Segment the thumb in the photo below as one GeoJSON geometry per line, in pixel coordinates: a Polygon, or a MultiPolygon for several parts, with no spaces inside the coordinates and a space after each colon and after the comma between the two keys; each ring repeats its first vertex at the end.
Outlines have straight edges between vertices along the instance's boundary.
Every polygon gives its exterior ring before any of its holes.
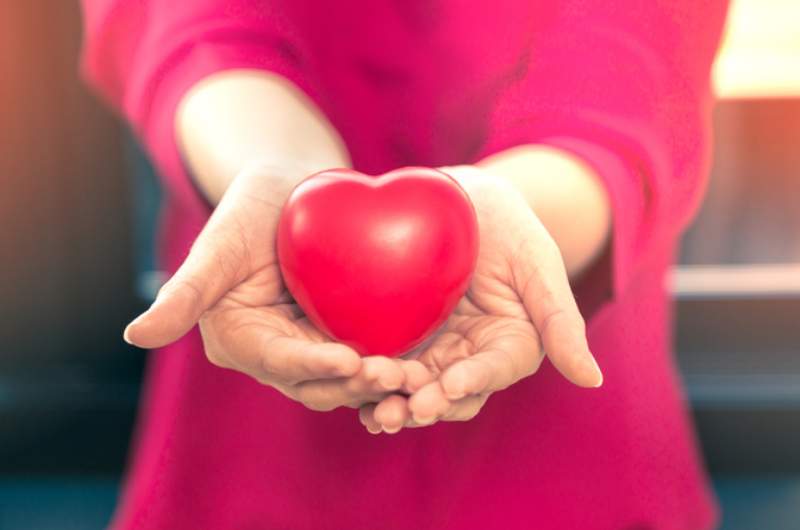
{"type": "Polygon", "coordinates": [[[518,256],[515,282],[523,303],[542,340],[543,349],[555,368],[571,382],[581,387],[598,387],[602,384],[603,376],[591,352],[587,341],[585,324],[572,293],[566,271],[557,246],[540,225],[537,230],[530,231],[535,237],[533,244],[522,248],[518,256]]]}
{"type": "Polygon", "coordinates": [[[242,235],[234,233],[238,223],[226,223],[223,215],[215,213],[193,245],[188,257],[173,276],[161,288],[152,306],[128,325],[122,335],[127,342],[145,349],[162,347],[179,339],[195,326],[203,314],[217,303],[226,293],[247,278],[249,266],[245,259],[248,254],[242,235]]]}
{"type": "Polygon", "coordinates": [[[127,342],[145,348],[157,348],[176,341],[194,327],[203,314],[212,307],[229,291],[241,283],[250,275],[255,263],[261,263],[273,259],[274,239],[282,206],[300,175],[305,175],[306,167],[267,165],[258,163],[245,169],[233,179],[206,225],[195,242],[187,258],[171,279],[161,288],[153,305],[126,327],[123,336],[127,342]]]}

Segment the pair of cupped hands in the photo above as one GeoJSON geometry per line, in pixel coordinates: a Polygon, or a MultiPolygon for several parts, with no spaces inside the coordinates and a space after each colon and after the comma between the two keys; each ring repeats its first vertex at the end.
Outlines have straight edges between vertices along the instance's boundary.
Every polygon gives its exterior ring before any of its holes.
{"type": "Polygon", "coordinates": [[[198,324],[208,360],[220,367],[239,371],[316,411],[326,411],[341,407],[358,408],[360,421],[370,433],[396,433],[403,428],[427,426],[440,421],[465,421],[474,418],[491,395],[536,372],[546,356],[564,377],[580,387],[598,387],[603,378],[587,344],[584,321],[576,305],[559,248],[514,185],[471,165],[441,168],[464,188],[475,208],[479,224],[480,248],[476,269],[467,292],[442,328],[422,345],[403,357],[360,356],[351,348],[325,336],[303,314],[289,294],[281,277],[275,243],[281,208],[297,181],[284,167],[256,166],[245,170],[233,180],[180,268],[158,293],[155,303],[125,329],[126,341],[144,348],[156,348],[174,342],[198,324]]]}

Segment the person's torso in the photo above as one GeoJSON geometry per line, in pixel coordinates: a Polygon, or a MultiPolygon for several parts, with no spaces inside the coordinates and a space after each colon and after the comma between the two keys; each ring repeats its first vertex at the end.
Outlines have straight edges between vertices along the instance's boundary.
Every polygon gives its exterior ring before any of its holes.
{"type": "Polygon", "coordinates": [[[536,26],[545,24],[551,9],[543,2],[471,2],[381,0],[373,2],[359,2],[360,9],[345,9],[339,3],[293,2],[288,10],[286,26],[296,30],[300,47],[293,52],[312,71],[311,78],[323,95],[319,102],[350,148],[355,166],[365,172],[380,173],[402,165],[439,166],[473,160],[484,141],[493,101],[503,89],[524,74],[529,63],[536,26]]]}
{"type": "MultiPolygon", "coordinates": [[[[605,385],[599,390],[584,390],[569,384],[546,362],[538,373],[492,396],[476,419],[373,437],[360,424],[355,410],[314,413],[238,373],[214,367],[206,360],[197,331],[153,356],[143,425],[126,498],[114,526],[119,530],[138,528],[246,530],[267,529],[475,529],[693,530],[707,528],[714,516],[668,346],[668,305],[662,281],[671,256],[657,256],[623,297],[603,307],[589,325],[590,345],[604,371],[605,385]]],[[[336,2],[287,0],[280,11],[303,45],[298,49],[286,48],[308,67],[322,107],[344,138],[358,170],[377,174],[406,164],[435,165],[470,162],[485,141],[487,117],[497,93],[524,72],[531,58],[536,27],[549,15],[548,2],[363,1],[357,17],[336,2]]],[[[168,271],[177,268],[204,219],[188,219],[176,201],[165,220],[168,271]]]]}

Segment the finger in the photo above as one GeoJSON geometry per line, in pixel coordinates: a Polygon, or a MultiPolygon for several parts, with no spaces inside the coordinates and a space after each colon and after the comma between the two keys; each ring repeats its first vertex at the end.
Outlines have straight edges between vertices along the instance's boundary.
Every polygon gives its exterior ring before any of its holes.
{"type": "Polygon", "coordinates": [[[435,419],[432,423],[420,424],[415,421],[413,417],[409,417],[403,426],[403,428],[420,428],[429,427],[437,423],[435,419]]]}
{"type": "MultiPolygon", "coordinates": [[[[265,379],[277,379],[288,384],[296,384],[303,381],[320,380],[327,378],[351,377],[359,372],[362,366],[362,359],[354,350],[343,344],[330,342],[320,343],[284,336],[277,336],[271,340],[267,340],[262,350],[253,352],[253,358],[244,361],[265,379]]],[[[237,358],[244,359],[244,349],[237,351],[237,358]]]]}
{"type": "Polygon", "coordinates": [[[441,416],[441,420],[446,421],[458,421],[460,422],[472,420],[479,412],[488,399],[488,394],[484,395],[470,396],[464,398],[452,404],[450,408],[441,416]]]}
{"type": "Polygon", "coordinates": [[[474,418],[480,411],[487,400],[488,400],[489,395],[469,396],[452,403],[442,415],[433,422],[422,424],[416,422],[413,417],[408,417],[403,427],[406,428],[419,428],[429,426],[436,423],[436,421],[468,421],[474,418]]]}
{"type": "Polygon", "coordinates": [[[402,390],[409,394],[412,394],[428,383],[434,380],[434,376],[424,364],[416,360],[404,360],[400,362],[405,375],[405,382],[402,390]]]}
{"type": "Polygon", "coordinates": [[[515,260],[514,275],[515,286],[531,319],[541,336],[544,351],[555,367],[569,380],[578,386],[597,387],[602,384],[602,374],[590,351],[586,337],[585,324],[573,296],[561,255],[555,243],[538,222],[536,227],[531,232],[531,240],[519,250],[515,260]]]}
{"type": "Polygon", "coordinates": [[[467,396],[499,391],[536,372],[541,364],[543,355],[531,329],[531,334],[519,333],[512,335],[498,337],[488,342],[485,350],[457,362],[448,367],[440,377],[440,382],[446,397],[453,402],[467,396]]]}
{"type": "Polygon", "coordinates": [[[387,397],[374,407],[373,418],[380,425],[383,431],[389,434],[393,434],[398,432],[410,418],[410,412],[408,408],[408,401],[406,397],[394,394],[387,397]]]}
{"type": "Polygon", "coordinates": [[[239,370],[259,380],[287,384],[295,384],[302,381],[349,377],[359,373],[362,367],[361,357],[352,349],[340,343],[326,342],[320,343],[281,334],[277,321],[272,326],[269,318],[276,319],[283,318],[276,313],[265,320],[256,320],[248,325],[241,325],[241,316],[235,311],[228,310],[221,312],[212,312],[200,322],[206,354],[214,364],[239,370]]]}
{"type": "Polygon", "coordinates": [[[417,425],[429,425],[437,421],[440,416],[446,412],[450,405],[449,401],[445,396],[442,388],[438,380],[424,386],[409,398],[408,405],[412,418],[417,425]]]}
{"type": "Polygon", "coordinates": [[[372,403],[361,406],[359,410],[359,420],[371,434],[379,434],[381,431],[381,425],[375,420],[374,415],[376,404],[372,403]]]}
{"type": "Polygon", "coordinates": [[[123,334],[125,340],[143,348],[159,347],[177,340],[193,327],[204,312],[216,304],[224,294],[246,279],[250,273],[250,259],[263,263],[271,259],[275,234],[281,205],[290,188],[288,180],[278,176],[282,170],[276,167],[260,167],[243,172],[234,179],[193,245],[186,259],[169,281],[163,286],[151,308],[128,325],[123,334]]]}
{"type": "Polygon", "coordinates": [[[382,356],[363,357],[361,370],[353,376],[345,378],[312,380],[300,383],[294,387],[294,391],[298,400],[317,410],[329,410],[341,406],[351,406],[356,407],[368,402],[377,402],[384,398],[387,394],[398,390],[402,387],[405,380],[405,374],[397,361],[382,356]]]}
{"type": "Polygon", "coordinates": [[[403,361],[382,356],[369,356],[362,359],[362,369],[356,376],[352,378],[350,388],[354,393],[395,391],[401,388],[405,382],[405,372],[402,365],[403,361]]]}
{"type": "Polygon", "coordinates": [[[179,339],[197,323],[201,315],[215,304],[228,291],[246,278],[246,256],[248,251],[245,247],[243,236],[237,232],[239,224],[228,219],[232,214],[221,204],[193,245],[186,259],[173,276],[161,288],[153,305],[125,328],[124,337],[126,341],[144,348],[160,347],[179,339]]]}

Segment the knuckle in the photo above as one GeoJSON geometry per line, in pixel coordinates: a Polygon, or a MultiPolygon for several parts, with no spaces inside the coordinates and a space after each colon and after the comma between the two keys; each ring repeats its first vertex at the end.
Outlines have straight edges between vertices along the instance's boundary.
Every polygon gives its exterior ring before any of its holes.
{"type": "Polygon", "coordinates": [[[542,329],[541,330],[542,334],[547,333],[547,330],[551,329],[560,321],[567,317],[567,311],[562,307],[554,304],[542,317],[541,325],[542,329]]]}
{"type": "Polygon", "coordinates": [[[235,327],[233,321],[231,323],[226,312],[212,309],[203,313],[198,320],[198,327],[204,342],[209,347],[213,346],[219,349],[223,349],[224,345],[232,343],[233,336],[231,330],[235,327]]]}
{"type": "Polygon", "coordinates": [[[526,356],[526,360],[521,369],[520,378],[525,378],[530,376],[534,374],[538,370],[540,363],[540,356],[537,354],[535,355],[526,356]]]}
{"type": "Polygon", "coordinates": [[[333,401],[324,391],[311,386],[299,385],[296,387],[296,399],[311,410],[321,412],[327,412],[333,410],[342,404],[333,401]]]}
{"type": "Polygon", "coordinates": [[[202,283],[199,278],[191,275],[177,275],[165,283],[159,291],[159,296],[163,294],[178,294],[183,297],[187,298],[192,306],[198,306],[202,304],[203,298],[203,294],[202,283]]]}
{"type": "Polygon", "coordinates": [[[231,368],[226,358],[222,355],[216,350],[207,348],[205,353],[208,360],[212,365],[222,368],[231,368]]]}
{"type": "Polygon", "coordinates": [[[216,331],[215,327],[206,316],[199,323],[199,327],[204,350],[206,356],[209,362],[214,365],[223,368],[230,368],[231,366],[224,353],[224,349],[216,331]]]}
{"type": "Polygon", "coordinates": [[[304,402],[305,406],[310,409],[319,412],[328,412],[337,408],[338,408],[339,404],[335,404],[324,400],[311,400],[313,401],[304,402]]]}
{"type": "Polygon", "coordinates": [[[584,320],[577,307],[573,308],[558,305],[554,305],[542,317],[541,333],[543,337],[548,336],[556,330],[558,330],[558,337],[565,333],[570,334],[585,335],[586,331],[586,325],[584,320]]]}
{"type": "Polygon", "coordinates": [[[462,414],[457,420],[458,421],[464,422],[469,421],[473,419],[477,416],[480,411],[480,407],[476,407],[462,414]]]}

